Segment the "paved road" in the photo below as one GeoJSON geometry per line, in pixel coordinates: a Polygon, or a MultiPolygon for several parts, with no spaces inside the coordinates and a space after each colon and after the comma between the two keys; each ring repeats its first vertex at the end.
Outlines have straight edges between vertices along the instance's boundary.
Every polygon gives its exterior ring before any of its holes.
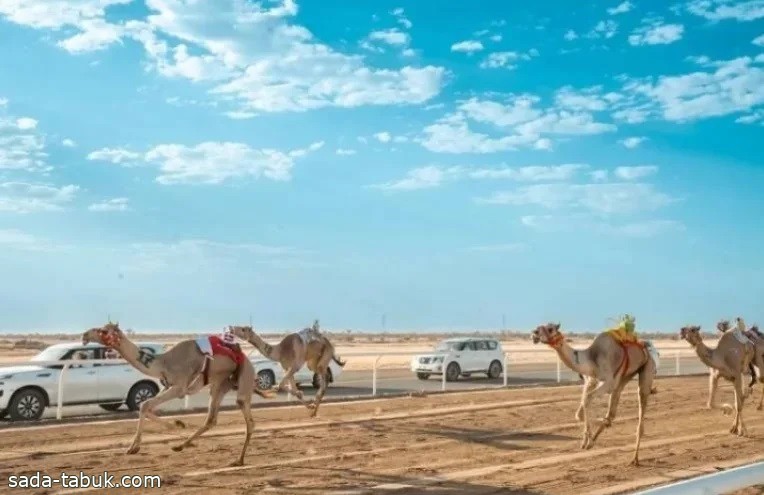
{"type": "MultiPolygon", "coordinates": [[[[377,372],[377,395],[398,394],[415,391],[441,391],[442,383],[440,376],[434,376],[426,380],[418,380],[409,369],[384,369],[377,372]]],[[[540,384],[550,384],[557,381],[557,368],[555,363],[535,363],[529,364],[509,365],[508,386],[518,386],[540,384]]],[[[346,397],[372,396],[372,371],[346,371],[327,390],[326,397],[346,397]]],[[[484,375],[476,375],[468,378],[461,377],[457,382],[446,382],[446,390],[466,390],[491,386],[499,386],[503,384],[503,377],[498,379],[489,379],[484,375]]],[[[68,406],[63,409],[64,417],[90,416],[133,417],[134,413],[126,412],[124,405],[118,413],[107,412],[96,406],[68,406]]],[[[681,373],[705,373],[708,369],[694,355],[680,358],[681,373]]],[[[207,389],[189,398],[189,408],[206,408],[209,397],[207,389]]],[[[675,359],[671,357],[661,358],[661,368],[658,375],[675,375],[675,359]]],[[[161,406],[162,411],[178,411],[184,409],[184,400],[173,400],[161,406]]],[[[579,382],[578,376],[563,366],[561,370],[561,382],[579,382]]],[[[223,400],[223,406],[235,406],[235,393],[229,393],[223,400]]],[[[302,387],[307,399],[313,398],[314,390],[310,384],[302,387]]],[[[55,418],[55,408],[49,408],[44,412],[43,419],[55,418]]],[[[287,394],[283,393],[268,402],[287,402],[287,394]]],[[[255,403],[264,402],[262,398],[255,396],[255,403]]],[[[4,426],[9,426],[8,420],[0,422],[4,426]]]]}

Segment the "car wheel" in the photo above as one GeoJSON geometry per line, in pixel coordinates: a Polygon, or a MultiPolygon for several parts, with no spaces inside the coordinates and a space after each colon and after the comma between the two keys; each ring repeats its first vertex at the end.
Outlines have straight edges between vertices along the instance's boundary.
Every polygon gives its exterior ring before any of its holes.
{"type": "Polygon", "coordinates": [[[29,421],[39,419],[42,415],[45,408],[45,397],[43,393],[35,389],[26,389],[18,392],[14,395],[10,402],[8,410],[11,420],[16,421],[29,421]]]}
{"type": "Polygon", "coordinates": [[[270,389],[274,386],[275,382],[275,377],[274,373],[270,370],[263,370],[258,373],[257,377],[258,379],[258,387],[262,390],[266,390],[270,389]]]}
{"type": "Polygon", "coordinates": [[[153,397],[158,393],[158,389],[155,384],[148,382],[141,382],[134,385],[129,392],[126,403],[130,411],[134,411],[139,410],[142,402],[153,397]]]}
{"type": "Polygon", "coordinates": [[[117,411],[122,405],[122,403],[108,403],[106,404],[98,404],[100,405],[98,406],[107,411],[117,411]]]}
{"type": "MultiPolygon", "coordinates": [[[[318,389],[320,385],[318,379],[318,374],[314,373],[312,381],[313,388],[318,389]]],[[[327,385],[328,387],[328,384],[333,382],[332,371],[328,368],[326,373],[326,377],[327,385]]]]}
{"type": "Polygon", "coordinates": [[[490,365],[487,374],[489,378],[494,379],[498,378],[502,371],[502,365],[499,361],[495,360],[490,365]]]}
{"type": "Polygon", "coordinates": [[[430,376],[430,374],[428,373],[417,372],[417,378],[421,380],[427,380],[430,376]]]}
{"type": "Polygon", "coordinates": [[[456,381],[461,373],[460,367],[457,363],[453,362],[447,366],[446,373],[446,381],[456,381]]]}

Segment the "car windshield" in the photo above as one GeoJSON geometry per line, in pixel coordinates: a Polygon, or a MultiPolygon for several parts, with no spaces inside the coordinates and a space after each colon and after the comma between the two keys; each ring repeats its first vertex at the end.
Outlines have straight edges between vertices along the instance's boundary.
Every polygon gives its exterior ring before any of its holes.
{"type": "Polygon", "coordinates": [[[60,360],[62,353],[62,349],[54,347],[48,347],[40,352],[36,355],[31,358],[30,361],[39,362],[51,361],[55,361],[60,360]]]}
{"type": "Polygon", "coordinates": [[[464,343],[462,342],[452,342],[444,341],[437,344],[434,349],[437,352],[458,351],[463,349],[464,343]]]}

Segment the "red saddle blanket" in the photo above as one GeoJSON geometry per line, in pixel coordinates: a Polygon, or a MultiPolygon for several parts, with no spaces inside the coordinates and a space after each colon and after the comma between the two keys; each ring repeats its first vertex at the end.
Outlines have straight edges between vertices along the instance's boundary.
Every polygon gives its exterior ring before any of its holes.
{"type": "Polygon", "coordinates": [[[246,358],[246,356],[241,349],[239,345],[232,345],[225,343],[220,337],[213,335],[209,335],[208,340],[212,356],[219,355],[223,355],[228,357],[234,361],[237,365],[237,366],[242,364],[246,358]]]}

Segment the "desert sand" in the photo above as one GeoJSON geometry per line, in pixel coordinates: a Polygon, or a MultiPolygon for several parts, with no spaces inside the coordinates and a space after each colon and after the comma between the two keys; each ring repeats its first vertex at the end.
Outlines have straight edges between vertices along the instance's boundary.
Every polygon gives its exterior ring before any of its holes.
{"type": "MultiPolygon", "coordinates": [[[[581,494],[601,495],[621,493],[763,459],[761,444],[764,432],[764,414],[746,406],[745,417],[751,438],[740,438],[727,432],[733,418],[705,409],[706,377],[672,377],[658,380],[659,392],[650,399],[641,451],[642,467],[627,466],[633,446],[637,405],[634,382],[625,389],[614,425],[605,431],[591,450],[579,450],[581,427],[573,418],[580,396],[580,386],[459,393],[325,405],[313,421],[302,406],[255,410],[256,429],[244,467],[224,468],[238,453],[244,429],[238,412],[223,412],[217,426],[182,453],[169,449],[202,423],[203,415],[183,416],[189,428],[172,433],[154,425],[148,426],[141,453],[129,456],[124,453],[136,427],[136,420],[7,429],[3,431],[3,449],[0,453],[0,480],[12,474],[76,472],[126,474],[158,474],[164,486],[149,493],[192,495],[214,493],[224,495],[252,493],[351,495],[365,493],[497,494],[511,491],[528,494],[581,494]]],[[[594,402],[594,418],[604,413],[604,398],[594,402]]],[[[730,386],[720,388],[720,400],[731,401],[730,386]]],[[[46,494],[76,493],[55,488],[46,494]]],[[[97,493],[122,493],[116,489],[97,493]]]]}

